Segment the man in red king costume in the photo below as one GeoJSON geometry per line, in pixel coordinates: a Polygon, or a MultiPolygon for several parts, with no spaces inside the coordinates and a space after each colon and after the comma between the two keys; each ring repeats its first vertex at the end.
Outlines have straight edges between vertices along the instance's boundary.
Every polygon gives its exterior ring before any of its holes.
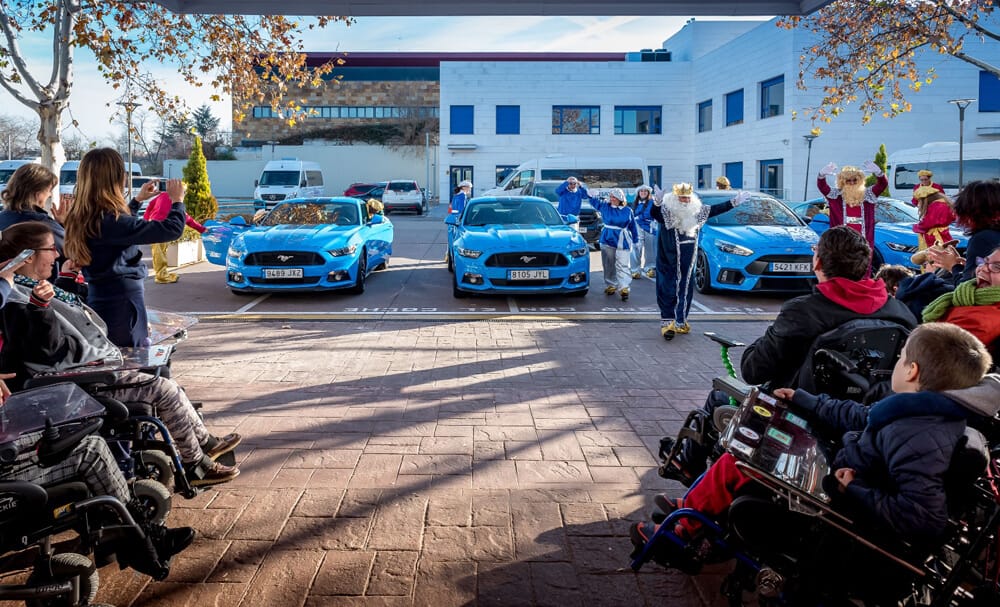
{"type": "Polygon", "coordinates": [[[880,168],[870,160],[863,164],[864,171],[854,166],[844,166],[838,174],[836,164],[830,162],[820,171],[817,181],[817,187],[826,199],[829,209],[830,227],[846,225],[860,232],[874,251],[875,204],[879,195],[888,188],[888,181],[880,168]],[[875,175],[876,181],[871,188],[865,186],[865,171],[875,175]],[[827,182],[827,177],[836,173],[836,188],[831,188],[827,182]]]}

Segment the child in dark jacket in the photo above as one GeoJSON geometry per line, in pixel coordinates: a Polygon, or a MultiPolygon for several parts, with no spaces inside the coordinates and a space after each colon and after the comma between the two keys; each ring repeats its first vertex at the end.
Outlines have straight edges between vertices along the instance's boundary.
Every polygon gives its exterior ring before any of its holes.
{"type": "MultiPolygon", "coordinates": [[[[942,535],[948,518],[944,478],[955,449],[966,428],[967,420],[978,415],[989,415],[992,404],[982,408],[949,392],[981,386],[992,363],[989,353],[974,335],[954,325],[930,322],[913,330],[892,373],[893,394],[869,407],[848,401],[837,401],[836,405],[798,390],[776,389],[775,395],[815,411],[831,428],[845,433],[842,446],[832,462],[838,495],[832,506],[847,508],[852,516],[865,518],[861,523],[888,530],[911,542],[932,543],[942,535]],[[825,411],[818,411],[817,401],[828,405],[825,411]]],[[[727,453],[717,460],[683,498],[665,505],[666,509],[692,508],[713,517],[724,514],[733,500],[751,480],[736,467],[734,457],[727,453]]],[[[653,522],[636,523],[631,530],[632,543],[640,548],[655,531],[653,522]]],[[[683,537],[691,537],[699,524],[684,518],[674,532],[683,537]]],[[[995,376],[985,379],[986,389],[993,387],[992,403],[997,399],[995,376]]],[[[662,548],[668,551],[677,545],[665,540],[662,548]]],[[[672,561],[671,555],[661,555],[666,561],[672,561]]]]}

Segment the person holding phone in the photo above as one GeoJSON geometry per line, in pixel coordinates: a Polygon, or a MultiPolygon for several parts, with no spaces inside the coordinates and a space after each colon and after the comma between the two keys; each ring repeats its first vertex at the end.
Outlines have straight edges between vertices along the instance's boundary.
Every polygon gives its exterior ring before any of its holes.
{"type": "Polygon", "coordinates": [[[67,215],[66,254],[80,265],[90,286],[87,302],[107,324],[109,339],[119,347],[148,347],[148,323],[144,300],[144,282],[148,274],[138,245],[161,243],[179,239],[185,227],[184,184],[178,179],[167,180],[167,191],[172,205],[162,221],[146,221],[136,216],[142,202],[157,195],[157,181],[144,183],[137,196],[127,204],[123,194],[126,177],[124,162],[118,152],[109,148],[98,148],[88,152],[80,162],[74,202],[67,215]]]}

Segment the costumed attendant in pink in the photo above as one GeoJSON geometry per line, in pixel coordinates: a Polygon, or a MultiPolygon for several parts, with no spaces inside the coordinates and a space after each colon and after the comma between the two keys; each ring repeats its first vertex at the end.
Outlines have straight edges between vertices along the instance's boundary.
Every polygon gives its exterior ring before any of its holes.
{"type": "Polygon", "coordinates": [[[856,167],[844,166],[837,175],[835,188],[831,188],[827,182],[827,177],[837,172],[837,164],[829,163],[820,171],[817,181],[817,187],[824,196],[829,207],[830,227],[846,225],[860,232],[874,252],[875,205],[878,196],[888,188],[888,181],[880,168],[870,160],[863,164],[864,171],[856,167]],[[876,183],[870,188],[865,186],[865,171],[877,176],[876,183]]]}
{"type": "MultiPolygon", "coordinates": [[[[168,272],[167,251],[168,243],[157,243],[151,245],[155,275],[155,282],[159,284],[169,284],[177,282],[180,278],[176,273],[168,272]]],[[[170,197],[167,193],[162,193],[150,200],[142,218],[147,221],[163,221],[170,212],[172,204],[170,197]]],[[[205,232],[206,228],[195,220],[189,215],[185,214],[185,221],[187,226],[201,233],[205,232]]]]}

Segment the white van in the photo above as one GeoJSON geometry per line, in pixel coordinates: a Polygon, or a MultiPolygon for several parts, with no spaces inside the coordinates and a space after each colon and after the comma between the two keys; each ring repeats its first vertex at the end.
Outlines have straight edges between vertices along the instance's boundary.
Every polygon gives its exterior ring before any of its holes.
{"type": "Polygon", "coordinates": [[[16,159],[0,161],[0,193],[6,188],[7,183],[17,169],[24,165],[34,163],[40,163],[41,159],[39,158],[35,158],[31,159],[16,159]]]}
{"type": "MultiPolygon", "coordinates": [[[[59,176],[59,189],[60,199],[70,199],[73,197],[75,188],[77,181],[77,174],[80,161],[75,160],[65,162],[60,169],[59,176]]],[[[131,176],[140,176],[142,172],[139,164],[132,162],[130,172],[131,176]]]]}
{"type": "Polygon", "coordinates": [[[647,183],[646,167],[644,159],[637,157],[580,157],[559,154],[546,156],[528,161],[520,165],[497,187],[480,194],[486,196],[515,196],[530,182],[546,180],[564,180],[573,175],[587,185],[588,190],[595,194],[605,193],[613,188],[622,188],[631,199],[639,185],[647,183]]]}
{"type": "MultiPolygon", "coordinates": [[[[911,200],[914,186],[919,183],[917,172],[924,169],[933,171],[932,181],[941,185],[949,196],[957,195],[959,184],[959,144],[954,142],[930,142],[918,148],[900,150],[890,155],[887,162],[890,192],[893,197],[905,200],[911,200]]],[[[995,180],[1000,178],[1000,142],[965,143],[962,150],[963,162],[962,178],[964,183],[980,180],[995,180]]]]}
{"type": "Polygon", "coordinates": [[[315,162],[303,161],[292,158],[286,158],[281,160],[269,161],[265,166],[259,178],[255,182],[254,199],[274,202],[294,198],[323,196],[325,192],[323,174],[319,164],[315,162]]]}

